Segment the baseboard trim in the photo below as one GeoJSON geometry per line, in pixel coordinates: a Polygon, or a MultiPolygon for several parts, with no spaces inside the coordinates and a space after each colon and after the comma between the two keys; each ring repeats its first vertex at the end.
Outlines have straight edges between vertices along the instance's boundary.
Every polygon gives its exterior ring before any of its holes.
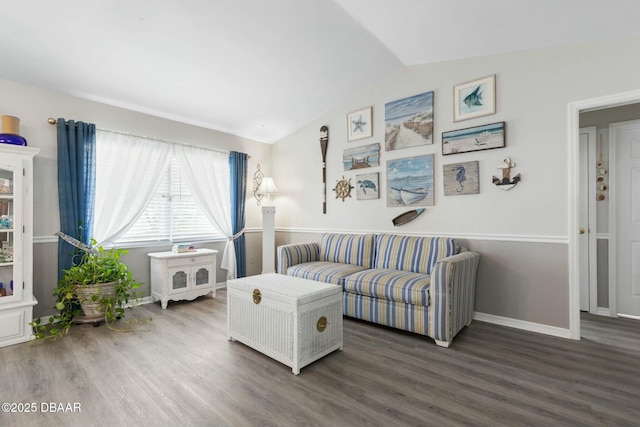
{"type": "Polygon", "coordinates": [[[144,296],[146,297],[139,298],[137,303],[134,305],[143,305],[155,302],[151,296],[144,296]]]}
{"type": "Polygon", "coordinates": [[[640,316],[631,315],[623,314],[619,314],[616,316],[623,318],[633,319],[636,320],[640,320],[640,316]]]}
{"type": "Polygon", "coordinates": [[[554,336],[564,338],[571,338],[569,329],[568,329],[547,325],[526,321],[478,312],[474,312],[473,320],[476,320],[508,327],[554,336]]]}

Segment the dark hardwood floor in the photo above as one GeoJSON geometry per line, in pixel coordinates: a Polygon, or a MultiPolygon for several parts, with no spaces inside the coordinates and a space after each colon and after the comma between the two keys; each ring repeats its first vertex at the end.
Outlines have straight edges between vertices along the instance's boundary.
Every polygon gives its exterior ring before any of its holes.
{"type": "Polygon", "coordinates": [[[301,374],[295,377],[289,368],[237,342],[229,342],[226,337],[226,291],[220,290],[217,299],[201,298],[192,302],[170,302],[167,310],[161,310],[158,303],[135,308],[137,318],[154,317],[145,332],[125,333],[111,331],[105,326],[77,325],[67,337],[55,342],[20,344],[0,349],[0,402],[35,405],[36,413],[0,413],[0,426],[450,426],[640,426],[640,321],[582,315],[582,341],[557,338],[475,321],[458,335],[449,349],[440,348],[430,339],[346,318],[344,324],[344,348],[302,369],[301,374]],[[80,412],[52,412],[61,406],[65,409],[79,406],[80,412]]]}

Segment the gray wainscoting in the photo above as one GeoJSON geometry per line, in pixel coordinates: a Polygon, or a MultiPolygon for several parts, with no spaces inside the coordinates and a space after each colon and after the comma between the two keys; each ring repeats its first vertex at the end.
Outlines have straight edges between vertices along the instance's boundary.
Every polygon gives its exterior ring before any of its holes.
{"type": "MultiPolygon", "coordinates": [[[[565,329],[569,329],[568,245],[564,243],[540,241],[516,240],[503,241],[494,239],[458,238],[459,243],[481,254],[477,280],[475,311],[481,314],[565,329]]],[[[53,308],[55,301],[52,294],[57,278],[57,242],[45,241],[34,245],[34,293],[39,302],[34,309],[34,317],[46,316],[56,312],[53,308]]],[[[167,247],[131,248],[127,257],[127,261],[136,278],[143,283],[141,290],[144,296],[149,295],[149,262],[146,253],[171,249],[167,247]]],[[[247,275],[259,274],[261,269],[261,232],[251,232],[246,235],[247,241],[247,275]]],[[[276,245],[313,241],[318,241],[322,231],[276,231],[276,245]]],[[[225,241],[199,246],[219,250],[217,277],[218,284],[223,287],[226,280],[226,270],[219,269],[225,241]]]]}
{"type": "Polygon", "coordinates": [[[485,240],[459,240],[463,245],[481,254],[477,278],[475,305],[476,312],[561,328],[569,329],[568,244],[558,243],[485,240]]]}
{"type": "MultiPolygon", "coordinates": [[[[57,238],[45,238],[41,237],[36,239],[33,250],[34,254],[34,294],[39,303],[34,308],[34,318],[48,316],[57,312],[54,308],[55,304],[55,299],[52,294],[57,282],[57,238]]],[[[128,254],[123,258],[131,270],[135,279],[142,283],[140,293],[142,297],[150,296],[150,265],[147,253],[153,252],[170,251],[171,245],[128,248],[128,254]]],[[[247,275],[259,274],[261,269],[261,233],[252,231],[246,233],[247,255],[247,275]]],[[[218,250],[216,280],[218,287],[226,286],[227,270],[220,268],[222,256],[226,241],[199,243],[195,247],[213,249],[218,250]]]]}

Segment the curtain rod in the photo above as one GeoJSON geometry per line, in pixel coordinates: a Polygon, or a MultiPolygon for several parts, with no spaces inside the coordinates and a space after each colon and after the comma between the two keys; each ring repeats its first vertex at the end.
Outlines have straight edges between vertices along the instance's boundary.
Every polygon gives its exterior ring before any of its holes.
{"type": "MultiPolygon", "coordinates": [[[[189,147],[203,149],[222,153],[226,154],[230,154],[230,152],[225,150],[216,149],[210,148],[194,145],[180,143],[164,140],[157,138],[123,132],[100,128],[96,128],[96,130],[117,134],[128,136],[134,136],[151,140],[164,143],[171,144],[178,144],[189,147]]],[[[47,123],[55,125],[59,122],[53,118],[48,118],[47,123]]],[[[248,159],[251,159],[251,155],[247,155],[248,159]]]]}

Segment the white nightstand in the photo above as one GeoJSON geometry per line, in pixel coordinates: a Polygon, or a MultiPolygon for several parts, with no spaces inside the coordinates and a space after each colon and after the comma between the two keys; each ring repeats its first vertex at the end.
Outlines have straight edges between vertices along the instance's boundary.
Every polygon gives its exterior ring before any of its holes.
{"type": "Polygon", "coordinates": [[[150,272],[151,284],[151,294],[154,301],[161,300],[162,309],[166,309],[169,300],[192,300],[202,295],[211,294],[212,298],[216,296],[216,255],[219,251],[208,249],[199,249],[195,251],[182,253],[168,252],[147,253],[151,260],[150,272]]]}

